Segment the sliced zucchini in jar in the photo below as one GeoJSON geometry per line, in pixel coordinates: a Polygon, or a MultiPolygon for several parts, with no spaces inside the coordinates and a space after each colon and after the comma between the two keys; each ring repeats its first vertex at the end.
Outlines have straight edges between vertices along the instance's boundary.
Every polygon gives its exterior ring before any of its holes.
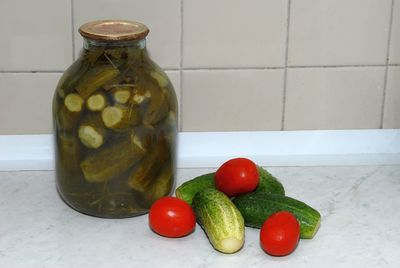
{"type": "Polygon", "coordinates": [[[86,114],[78,128],[78,135],[80,140],[82,144],[88,148],[96,149],[103,145],[105,141],[107,132],[101,118],[99,114],[89,113],[91,114],[86,114]]]}
{"type": "Polygon", "coordinates": [[[128,129],[139,124],[141,120],[140,112],[139,107],[135,106],[130,106],[117,105],[113,106],[109,106],[105,108],[102,112],[102,119],[106,127],[110,129],[117,130],[121,130],[128,129]]]}
{"type": "Polygon", "coordinates": [[[69,131],[73,129],[77,124],[78,120],[80,117],[84,107],[84,105],[83,107],[84,101],[78,94],[74,93],[69,93],[65,98],[58,112],[57,122],[56,122],[58,127],[62,130],[66,130],[69,131]]]}
{"type": "Polygon", "coordinates": [[[113,87],[115,88],[111,89],[111,93],[115,102],[122,104],[126,104],[129,100],[131,98],[132,92],[132,87],[128,86],[120,86],[118,87],[113,87]]]}
{"type": "Polygon", "coordinates": [[[87,109],[93,112],[97,112],[101,111],[108,105],[108,101],[107,97],[105,93],[101,91],[100,91],[91,95],[87,100],[86,105],[87,109]]]}

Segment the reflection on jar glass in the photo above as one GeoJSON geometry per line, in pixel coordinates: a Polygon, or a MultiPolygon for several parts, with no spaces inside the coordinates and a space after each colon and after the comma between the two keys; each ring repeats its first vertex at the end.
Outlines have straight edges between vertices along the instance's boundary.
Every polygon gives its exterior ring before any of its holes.
{"type": "Polygon", "coordinates": [[[166,75],[150,58],[146,50],[145,39],[149,31],[146,26],[135,21],[90,21],[78,30],[84,38],[84,47],[79,58],[68,68],[58,83],[53,100],[53,113],[56,149],[57,188],[62,198],[68,205],[80,212],[95,216],[113,218],[129,217],[146,213],[154,201],[163,196],[169,195],[173,189],[175,178],[176,139],[177,131],[177,99],[170,81],[166,75]]]}

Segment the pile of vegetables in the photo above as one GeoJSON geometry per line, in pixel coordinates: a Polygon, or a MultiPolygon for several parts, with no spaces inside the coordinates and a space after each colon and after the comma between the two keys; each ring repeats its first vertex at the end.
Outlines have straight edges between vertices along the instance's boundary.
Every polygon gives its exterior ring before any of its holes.
{"type": "Polygon", "coordinates": [[[260,245],[265,252],[273,256],[284,256],[293,252],[297,246],[300,238],[307,239],[313,238],[320,226],[321,216],[319,212],[305,203],[285,195],[284,187],[280,181],[263,168],[246,158],[235,158],[226,162],[214,173],[204,174],[182,184],[175,191],[177,197],[167,197],[161,198],[154,203],[149,212],[149,224],[152,230],[160,235],[168,237],[181,237],[194,232],[196,220],[205,232],[210,242],[215,249],[223,253],[235,253],[243,247],[245,235],[245,226],[260,229],[260,245]]]}

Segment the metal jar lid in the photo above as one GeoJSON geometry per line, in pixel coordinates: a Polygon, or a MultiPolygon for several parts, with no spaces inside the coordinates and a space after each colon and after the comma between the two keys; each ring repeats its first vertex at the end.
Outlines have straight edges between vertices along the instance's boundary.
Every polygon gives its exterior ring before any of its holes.
{"type": "Polygon", "coordinates": [[[84,24],[79,28],[79,32],[83,37],[95,40],[104,41],[124,41],[139,40],[145,38],[149,32],[149,30],[146,25],[138,22],[125,20],[99,20],[95,21],[92,21],[84,24]]]}

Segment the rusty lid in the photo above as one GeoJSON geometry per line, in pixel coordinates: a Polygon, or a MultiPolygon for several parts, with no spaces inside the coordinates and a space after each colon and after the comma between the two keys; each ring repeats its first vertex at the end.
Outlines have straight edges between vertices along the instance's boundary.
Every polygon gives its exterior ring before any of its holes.
{"type": "Polygon", "coordinates": [[[149,32],[149,29],[143,24],[138,22],[125,20],[99,20],[95,21],[92,21],[82,25],[79,29],[79,33],[84,37],[96,40],[105,41],[124,41],[137,40],[145,38],[149,32]]]}

